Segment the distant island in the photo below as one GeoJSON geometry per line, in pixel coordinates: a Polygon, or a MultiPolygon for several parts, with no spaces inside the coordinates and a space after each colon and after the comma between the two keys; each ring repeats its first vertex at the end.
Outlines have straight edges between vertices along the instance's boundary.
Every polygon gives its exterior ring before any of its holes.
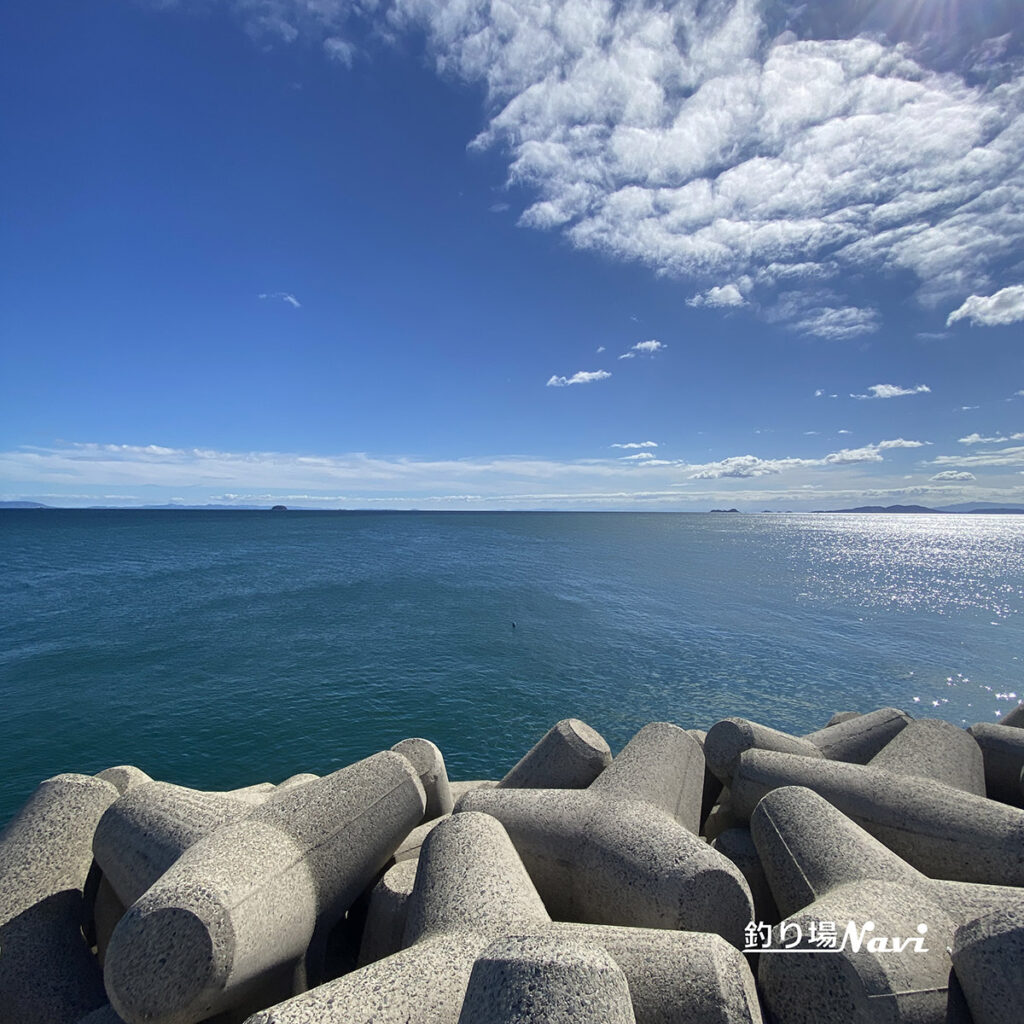
{"type": "Polygon", "coordinates": [[[827,510],[815,510],[817,514],[838,514],[842,513],[853,514],[875,513],[894,514],[1024,514],[1024,508],[1004,506],[978,507],[957,507],[933,508],[917,505],[894,505],[890,506],[862,506],[851,508],[827,510]]]}

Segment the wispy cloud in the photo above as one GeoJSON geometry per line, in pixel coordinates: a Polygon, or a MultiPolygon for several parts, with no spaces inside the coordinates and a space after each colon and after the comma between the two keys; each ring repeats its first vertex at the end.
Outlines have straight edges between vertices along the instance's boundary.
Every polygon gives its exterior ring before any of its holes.
{"type": "Polygon", "coordinates": [[[649,441],[636,442],[616,443],[611,444],[610,447],[624,449],[642,449],[655,448],[659,447],[658,443],[653,441],[649,441]]]}
{"type": "Polygon", "coordinates": [[[648,452],[641,452],[634,454],[620,457],[620,461],[624,461],[651,460],[655,458],[655,456],[648,452]]]}
{"type": "Polygon", "coordinates": [[[1004,467],[1024,465],[1024,447],[1015,446],[987,452],[967,455],[960,455],[938,456],[932,460],[932,464],[937,465],[1004,467]]]}
{"type": "Polygon", "coordinates": [[[1005,443],[1012,440],[1024,440],[1024,433],[1015,433],[1005,436],[1002,435],[984,436],[976,432],[959,439],[958,443],[967,445],[982,444],[990,444],[1005,443]]]}
{"type": "Polygon", "coordinates": [[[258,297],[262,300],[275,299],[282,301],[296,309],[301,308],[301,304],[293,294],[286,292],[274,292],[272,293],[260,293],[258,297]]]}
{"type": "Polygon", "coordinates": [[[1024,284],[1004,288],[990,296],[971,295],[961,306],[948,315],[947,327],[962,319],[969,319],[972,324],[982,326],[992,326],[1005,325],[1024,320],[1024,284]]]}
{"type": "Polygon", "coordinates": [[[923,393],[930,393],[931,389],[926,385],[921,384],[909,388],[890,384],[877,384],[869,387],[866,394],[851,394],[850,397],[861,400],[868,399],[886,399],[923,393]]]}
{"type": "Polygon", "coordinates": [[[610,378],[612,373],[602,370],[595,371],[578,371],[570,377],[552,375],[545,384],[549,387],[563,387],[585,383],[590,383],[610,378]]]}

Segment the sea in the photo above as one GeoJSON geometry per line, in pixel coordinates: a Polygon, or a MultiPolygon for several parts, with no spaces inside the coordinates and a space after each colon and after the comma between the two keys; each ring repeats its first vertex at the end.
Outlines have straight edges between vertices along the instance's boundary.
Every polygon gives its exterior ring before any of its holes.
{"type": "Polygon", "coordinates": [[[551,725],[565,717],[581,718],[603,734],[615,752],[643,725],[655,719],[705,729],[721,718],[739,715],[799,734],[822,727],[834,711],[892,706],[961,724],[997,720],[1024,696],[1024,517],[990,515],[578,513],[62,510],[0,510],[0,824],[7,821],[40,781],[59,772],[95,773],[111,765],[134,764],[159,779],[198,788],[227,789],[310,771],[325,774],[413,735],[439,744],[452,779],[500,778],[551,725]]]}

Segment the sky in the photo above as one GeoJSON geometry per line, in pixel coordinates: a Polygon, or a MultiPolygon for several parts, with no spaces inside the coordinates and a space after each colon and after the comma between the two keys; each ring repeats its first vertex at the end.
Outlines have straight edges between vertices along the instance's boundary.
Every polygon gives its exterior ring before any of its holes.
{"type": "Polygon", "coordinates": [[[5,0],[0,26],[0,498],[65,506],[215,503],[319,508],[777,510],[983,501],[1024,503],[1024,37],[1018,0],[636,0],[104,0],[5,0]]]}

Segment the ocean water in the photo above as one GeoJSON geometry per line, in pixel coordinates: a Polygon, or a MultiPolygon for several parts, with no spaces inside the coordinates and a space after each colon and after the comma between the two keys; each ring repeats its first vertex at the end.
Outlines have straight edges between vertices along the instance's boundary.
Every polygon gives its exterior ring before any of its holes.
{"type": "Polygon", "coordinates": [[[325,773],[416,734],[440,744],[452,778],[500,777],[551,724],[566,716],[580,717],[603,733],[615,751],[651,719],[705,728],[724,716],[743,715],[795,733],[819,728],[835,710],[894,706],[961,724],[996,720],[1017,703],[1024,647],[1024,516],[761,515],[628,513],[457,513],[9,510],[0,512],[0,823],[5,822],[41,779],[63,771],[93,773],[113,764],[134,763],[155,777],[202,788],[228,788],[309,771],[325,773]]]}

